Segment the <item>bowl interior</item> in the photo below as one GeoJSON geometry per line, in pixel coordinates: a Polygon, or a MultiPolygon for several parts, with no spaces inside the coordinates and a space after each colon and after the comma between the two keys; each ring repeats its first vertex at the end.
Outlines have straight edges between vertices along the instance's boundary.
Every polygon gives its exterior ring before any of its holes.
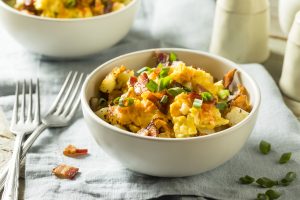
{"type": "MultiPolygon", "coordinates": [[[[122,65],[126,66],[127,68],[136,70],[146,66],[155,67],[155,59],[154,55],[155,51],[162,52],[173,52],[177,54],[178,59],[184,62],[188,65],[191,65],[195,67],[199,67],[204,70],[212,74],[216,79],[221,80],[226,72],[227,73],[230,69],[237,68],[238,70],[235,76],[234,81],[236,83],[240,83],[245,86],[248,91],[252,107],[252,111],[248,117],[257,109],[260,101],[260,95],[258,87],[251,77],[245,72],[236,64],[224,58],[206,53],[197,51],[181,49],[151,49],[147,50],[135,52],[118,57],[103,64],[92,72],[86,81],[83,87],[83,101],[85,101],[81,103],[88,105],[89,99],[92,97],[98,96],[99,92],[99,86],[101,82],[108,73],[115,67],[122,65]]],[[[92,109],[88,108],[90,112],[94,117],[99,118],[90,110],[92,109]]]]}

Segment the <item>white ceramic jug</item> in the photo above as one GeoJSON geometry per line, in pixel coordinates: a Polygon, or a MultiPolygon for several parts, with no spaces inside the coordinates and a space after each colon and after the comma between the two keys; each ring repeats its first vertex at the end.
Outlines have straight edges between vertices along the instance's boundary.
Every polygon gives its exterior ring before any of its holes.
{"type": "Polygon", "coordinates": [[[212,39],[210,46],[210,52],[216,54],[220,55],[239,63],[263,62],[268,58],[269,54],[268,44],[269,26],[269,0],[218,0],[217,3],[212,39]]]}
{"type": "Polygon", "coordinates": [[[291,28],[296,14],[300,9],[300,0],[279,0],[279,23],[282,30],[287,36],[291,28]]]}
{"type": "Polygon", "coordinates": [[[298,11],[288,37],[288,39],[286,49],[283,66],[281,77],[279,83],[281,89],[284,94],[288,97],[292,99],[300,102],[300,11],[298,11]]]}

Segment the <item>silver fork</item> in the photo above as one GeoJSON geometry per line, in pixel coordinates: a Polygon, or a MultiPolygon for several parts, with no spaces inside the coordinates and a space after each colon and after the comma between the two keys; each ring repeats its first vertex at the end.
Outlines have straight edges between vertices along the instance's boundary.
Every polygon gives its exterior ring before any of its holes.
{"type": "MultiPolygon", "coordinates": [[[[34,142],[39,136],[46,128],[55,127],[63,127],[69,125],[80,103],[80,91],[82,84],[84,80],[84,75],[85,74],[81,73],[78,79],[78,72],[72,73],[74,72],[69,72],[58,95],[47,113],[45,117],[42,118],[42,123],[37,128],[27,139],[24,143],[23,146],[21,158],[23,160],[27,152],[34,142]]],[[[3,169],[3,171],[0,175],[0,192],[3,187],[3,183],[6,177],[7,173],[7,169],[3,169]]]]}
{"type": "Polygon", "coordinates": [[[20,156],[23,140],[25,135],[33,132],[37,128],[40,123],[40,110],[39,87],[39,82],[37,78],[36,89],[36,100],[35,105],[34,118],[32,118],[32,109],[33,105],[32,90],[32,80],[30,80],[29,89],[29,104],[27,114],[27,119],[25,120],[26,95],[25,97],[26,84],[25,79],[22,85],[22,91],[21,112],[18,118],[19,96],[19,82],[16,83],[15,101],[14,105],[12,118],[10,127],[10,131],[16,135],[13,151],[12,157],[9,163],[8,177],[5,183],[5,188],[1,199],[8,200],[14,200],[18,199],[18,182],[19,176],[20,156]]]}

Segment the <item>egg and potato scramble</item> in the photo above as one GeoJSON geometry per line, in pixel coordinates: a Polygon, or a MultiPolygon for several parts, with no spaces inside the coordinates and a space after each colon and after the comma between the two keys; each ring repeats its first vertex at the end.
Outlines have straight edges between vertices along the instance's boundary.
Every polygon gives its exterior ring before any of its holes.
{"type": "Polygon", "coordinates": [[[84,18],[96,16],[101,15],[119,10],[125,7],[131,0],[19,0],[13,1],[9,0],[8,3],[19,11],[34,15],[45,17],[54,18],[84,18]]]}
{"type": "Polygon", "coordinates": [[[181,138],[201,136],[211,134],[230,127],[238,123],[248,116],[251,109],[247,91],[245,87],[239,84],[234,87],[233,80],[236,70],[234,69],[225,74],[223,80],[215,82],[213,76],[204,70],[192,66],[188,66],[183,62],[178,60],[174,53],[156,53],[157,65],[154,67],[144,67],[136,72],[122,65],[114,68],[104,79],[99,86],[99,97],[92,97],[90,100],[90,107],[98,116],[107,122],[122,129],[127,130],[136,134],[146,136],[172,138],[181,138]]]}

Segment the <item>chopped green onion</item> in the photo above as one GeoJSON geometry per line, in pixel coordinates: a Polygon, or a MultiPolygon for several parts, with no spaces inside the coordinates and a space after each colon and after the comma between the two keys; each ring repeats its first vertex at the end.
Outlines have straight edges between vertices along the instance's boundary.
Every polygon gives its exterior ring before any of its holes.
{"type": "Polygon", "coordinates": [[[281,195],[281,193],[275,190],[270,189],[265,192],[265,193],[269,198],[273,200],[274,199],[278,199],[281,195]]]}
{"type": "Polygon", "coordinates": [[[255,199],[260,200],[270,200],[269,196],[265,195],[267,194],[260,193],[258,195],[257,193],[257,198],[255,199]]]}
{"type": "Polygon", "coordinates": [[[202,100],[198,99],[195,98],[193,103],[193,107],[197,108],[201,108],[202,104],[202,100]]]}
{"type": "Polygon", "coordinates": [[[163,96],[160,101],[162,104],[166,104],[167,103],[169,99],[167,95],[163,95],[163,96]]]}
{"type": "Polygon", "coordinates": [[[164,67],[165,66],[161,63],[160,63],[155,67],[160,68],[164,67]]]}
{"type": "Polygon", "coordinates": [[[159,78],[163,78],[169,75],[168,74],[168,73],[170,69],[169,67],[163,67],[160,72],[159,74],[159,78]]]}
{"type": "Polygon", "coordinates": [[[288,185],[295,180],[297,176],[295,172],[288,172],[285,177],[281,180],[281,184],[284,186],[287,186],[288,185]]]}
{"type": "Polygon", "coordinates": [[[72,8],[75,7],[77,2],[75,1],[77,0],[68,0],[65,2],[65,6],[68,8],[72,8]]]}
{"type": "Polygon", "coordinates": [[[218,92],[218,96],[222,99],[226,99],[230,94],[229,90],[225,89],[226,90],[221,90],[218,92]]]}
{"type": "Polygon", "coordinates": [[[165,77],[160,79],[159,82],[159,91],[161,91],[165,89],[169,86],[172,81],[171,77],[167,76],[165,77]]]}
{"type": "Polygon", "coordinates": [[[119,104],[120,97],[118,97],[114,99],[113,102],[116,106],[117,105],[119,104]]]}
{"type": "Polygon", "coordinates": [[[127,97],[129,98],[121,99],[119,101],[119,106],[124,107],[132,106],[134,104],[134,100],[135,99],[131,98],[127,97]]]}
{"type": "Polygon", "coordinates": [[[293,153],[290,152],[282,154],[279,160],[279,163],[282,164],[287,163],[290,159],[292,154],[293,153]]]}
{"type": "Polygon", "coordinates": [[[169,93],[173,96],[175,97],[176,96],[182,93],[182,92],[186,92],[185,91],[183,88],[177,87],[173,87],[175,88],[171,88],[167,90],[168,92],[169,93]]]}
{"type": "Polygon", "coordinates": [[[204,101],[209,101],[213,100],[213,97],[211,93],[207,92],[202,92],[201,94],[203,102],[204,101]]]}
{"type": "Polygon", "coordinates": [[[262,187],[267,188],[274,187],[272,186],[278,185],[278,181],[275,181],[270,179],[266,177],[262,177],[256,180],[256,183],[262,187]]]}
{"type": "Polygon", "coordinates": [[[262,140],[259,145],[260,152],[264,154],[268,154],[270,152],[271,148],[271,144],[263,140],[262,140]]]}
{"type": "Polygon", "coordinates": [[[156,82],[152,80],[150,80],[146,85],[146,86],[148,89],[149,90],[152,92],[156,92],[158,88],[158,86],[156,82]]]}
{"type": "Polygon", "coordinates": [[[226,102],[220,102],[216,104],[216,107],[221,111],[223,111],[228,108],[228,106],[226,102]]]}
{"type": "Polygon", "coordinates": [[[256,180],[252,177],[247,175],[243,177],[242,177],[239,179],[240,183],[245,184],[250,184],[254,182],[256,180]]]}
{"type": "Polygon", "coordinates": [[[137,71],[137,74],[140,74],[144,72],[151,72],[152,70],[152,68],[145,66],[147,67],[144,67],[137,71]]]}
{"type": "Polygon", "coordinates": [[[171,52],[170,51],[169,60],[172,62],[177,60],[177,55],[175,53],[171,52]]]}
{"type": "Polygon", "coordinates": [[[188,92],[191,92],[193,90],[191,88],[185,87],[184,86],[184,90],[188,92]]]}

